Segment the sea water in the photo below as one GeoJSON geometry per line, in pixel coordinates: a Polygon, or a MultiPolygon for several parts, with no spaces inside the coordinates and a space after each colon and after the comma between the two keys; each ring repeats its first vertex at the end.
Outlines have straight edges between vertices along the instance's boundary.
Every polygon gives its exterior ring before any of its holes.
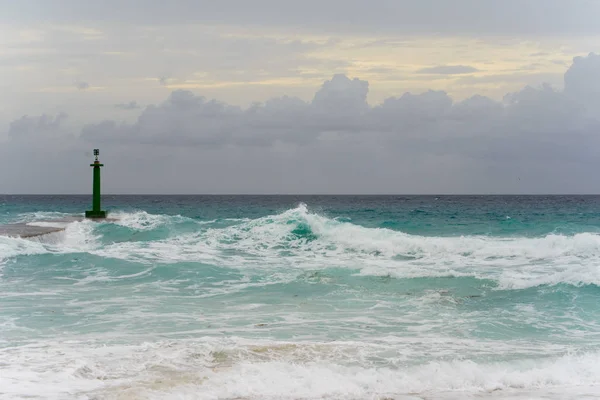
{"type": "MultiPolygon", "coordinates": [[[[582,196],[105,196],[104,205],[117,222],[82,221],[65,224],[65,231],[31,239],[0,237],[0,399],[577,399],[600,397],[600,197],[582,196]]],[[[90,196],[0,196],[0,223],[43,221],[82,213],[89,206],[90,196]]]]}

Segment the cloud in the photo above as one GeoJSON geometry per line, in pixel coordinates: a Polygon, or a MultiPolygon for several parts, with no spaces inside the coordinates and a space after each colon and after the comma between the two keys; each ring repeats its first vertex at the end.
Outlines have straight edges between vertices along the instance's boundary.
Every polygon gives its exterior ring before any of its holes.
{"type": "Polygon", "coordinates": [[[80,81],[75,83],[76,88],[80,90],[85,90],[89,88],[90,87],[89,83],[80,81]]]}
{"type": "Polygon", "coordinates": [[[355,78],[351,80],[346,76],[342,74],[337,74],[330,80],[325,82],[315,95],[312,104],[318,109],[327,113],[332,112],[336,113],[341,112],[345,113],[347,112],[352,114],[365,111],[368,107],[366,99],[368,91],[368,82],[355,78]]]}
{"type": "Polygon", "coordinates": [[[457,84],[472,85],[485,84],[518,83],[525,85],[529,82],[534,82],[538,81],[541,83],[556,79],[556,74],[552,73],[544,73],[532,72],[534,73],[522,74],[517,73],[501,74],[496,74],[484,76],[464,76],[457,79],[457,84]]]}
{"type": "Polygon", "coordinates": [[[140,106],[136,101],[132,101],[128,103],[123,103],[115,104],[114,107],[118,109],[129,110],[133,110],[138,109],[141,107],[140,106]]]}
{"type": "Polygon", "coordinates": [[[170,146],[214,146],[222,144],[230,140],[233,135],[239,132],[242,124],[238,117],[242,113],[240,109],[214,100],[207,101],[204,97],[196,96],[190,91],[177,90],[172,93],[166,101],[157,106],[152,105],[147,107],[133,125],[119,124],[109,120],[97,124],[85,126],[81,136],[86,139],[113,141],[124,143],[165,145],[170,146]]]}
{"type": "MultiPolygon", "coordinates": [[[[548,59],[559,59],[566,54],[580,55],[582,46],[593,49],[595,38],[586,39],[585,44],[574,35],[559,41],[554,37],[523,41],[520,36],[466,37],[420,34],[387,33],[376,31],[345,33],[341,30],[330,33],[311,31],[307,33],[285,26],[226,24],[227,16],[217,22],[143,24],[133,16],[127,24],[104,19],[52,22],[52,11],[47,11],[48,22],[27,24],[17,18],[0,30],[8,48],[19,49],[0,54],[0,68],[6,78],[0,96],[0,102],[11,103],[10,110],[3,109],[11,118],[25,112],[35,112],[25,104],[44,102],[35,113],[57,111],[51,107],[59,102],[72,117],[85,113],[88,121],[103,119],[104,105],[118,103],[127,98],[134,98],[147,104],[161,102],[165,97],[165,88],[194,90],[206,96],[245,106],[254,101],[263,101],[283,93],[310,100],[320,82],[339,72],[370,81],[369,100],[373,103],[383,101],[385,97],[405,91],[419,92],[428,89],[447,90],[456,98],[462,99],[477,93],[500,99],[503,94],[525,84],[541,82],[529,79],[529,73],[516,70],[528,59],[545,64],[540,73],[554,73],[559,80],[563,69],[541,59],[531,59],[528,55],[543,49],[549,52],[548,59]],[[521,76],[519,83],[502,81],[496,84],[468,83],[454,84],[458,79],[482,74],[447,75],[415,74],[416,69],[435,66],[464,65],[486,70],[485,77],[514,71],[521,76]],[[85,100],[72,94],[75,81],[86,77],[90,79],[85,100]],[[36,96],[40,90],[56,94],[53,99],[36,96]]],[[[89,6],[82,3],[75,11],[83,13],[89,6]]],[[[127,8],[131,5],[125,1],[114,9],[127,8]]],[[[89,14],[100,17],[101,11],[89,14]]]]}
{"type": "MultiPolygon", "coordinates": [[[[373,108],[367,104],[368,82],[338,74],[323,83],[310,103],[291,97],[274,98],[263,104],[257,103],[246,110],[214,100],[208,100],[189,91],[180,90],[172,92],[168,99],[160,105],[147,107],[134,124],[120,124],[110,121],[86,126],[81,137],[103,138],[108,141],[139,143],[174,146],[204,146],[221,147],[229,145],[252,146],[271,146],[281,143],[307,144],[336,133],[345,134],[370,132],[391,140],[411,138],[434,138],[446,141],[457,136],[485,137],[511,135],[515,132],[544,133],[576,130],[585,109],[594,103],[588,89],[567,83],[565,93],[554,90],[548,85],[537,88],[528,86],[518,92],[506,94],[502,104],[482,96],[474,96],[456,104],[444,91],[429,91],[419,94],[406,93],[399,97],[391,97],[373,108]],[[500,131],[497,126],[489,126],[491,122],[503,127],[500,131]],[[571,93],[577,91],[576,101],[571,93]]],[[[577,59],[565,76],[572,80],[591,80],[597,70],[583,63],[595,63],[595,54],[583,59],[577,59]]]]}
{"type": "Polygon", "coordinates": [[[226,0],[210,3],[191,0],[173,0],[167,5],[161,0],[148,0],[144,2],[144,12],[139,12],[139,2],[134,0],[106,0],[102,2],[81,2],[77,0],[58,0],[51,2],[43,0],[20,0],[16,5],[8,7],[0,16],[0,21],[11,22],[17,20],[32,22],[43,20],[68,24],[99,21],[107,21],[148,26],[182,24],[219,24],[233,26],[285,27],[293,31],[349,33],[368,32],[414,34],[431,34],[524,35],[534,35],[599,34],[600,30],[595,17],[600,13],[600,4],[593,0],[580,0],[575,7],[571,2],[562,0],[514,0],[492,1],[468,0],[400,0],[396,1],[376,0],[367,2],[357,1],[331,0],[326,2],[315,0],[305,0],[301,2],[283,2],[275,0],[258,0],[251,2],[240,0],[226,0]]]}
{"type": "Polygon", "coordinates": [[[46,138],[60,132],[62,125],[67,118],[67,114],[61,113],[56,116],[50,116],[45,114],[40,116],[30,116],[26,115],[10,123],[8,134],[9,137],[14,140],[34,140],[46,138]]]}
{"type": "Polygon", "coordinates": [[[471,73],[480,71],[478,69],[471,66],[457,65],[444,65],[440,66],[437,66],[425,68],[418,70],[417,73],[424,74],[440,74],[444,75],[465,74],[471,73]]]}
{"type": "MultiPolygon", "coordinates": [[[[565,90],[559,91],[549,85],[531,86],[507,94],[501,103],[478,95],[456,102],[446,92],[433,90],[391,97],[375,107],[367,105],[368,81],[337,74],[323,83],[310,102],[285,96],[254,104],[245,109],[182,90],[173,91],[164,102],[145,107],[136,120],[130,123],[107,120],[85,126],[69,149],[102,148],[106,163],[108,191],[180,193],[516,193],[551,193],[596,192],[595,177],[600,165],[600,122],[598,110],[600,71],[597,54],[575,59],[565,75],[565,90]]],[[[22,117],[9,127],[9,137],[27,137],[29,142],[41,132],[61,132],[64,117],[22,117]]],[[[2,151],[0,163],[11,163],[14,170],[22,164],[8,144],[2,151]]],[[[57,140],[45,144],[45,151],[55,150],[63,156],[55,162],[62,164],[69,157],[57,140]]],[[[14,180],[10,187],[40,188],[31,181],[27,186],[14,180]]],[[[0,164],[0,171],[12,170],[0,164]]]]}
{"type": "Polygon", "coordinates": [[[210,100],[186,90],[175,90],[166,101],[156,106],[150,106],[145,109],[134,124],[117,124],[113,120],[86,126],[81,134],[83,138],[103,139],[107,141],[174,146],[191,146],[218,147],[230,144],[248,146],[268,146],[277,141],[283,142],[304,143],[314,139],[323,131],[337,131],[360,130],[364,123],[365,114],[370,110],[366,98],[368,91],[368,82],[357,79],[350,79],[344,75],[336,75],[330,80],[326,81],[315,95],[311,104],[294,97],[273,98],[263,104],[257,103],[246,110],[214,100],[210,100]]]}
{"type": "Polygon", "coordinates": [[[572,65],[565,74],[565,92],[575,97],[583,97],[589,100],[595,100],[600,97],[600,80],[596,79],[590,79],[590,77],[595,78],[600,78],[600,55],[591,52],[587,57],[575,57],[572,65]]]}
{"type": "Polygon", "coordinates": [[[28,27],[13,22],[0,30],[0,36],[5,38],[8,46],[20,50],[0,53],[0,69],[8,77],[2,85],[10,90],[0,91],[0,101],[9,99],[8,91],[17,90],[23,102],[31,102],[31,94],[42,88],[52,88],[56,92],[62,91],[59,101],[69,97],[72,102],[69,112],[74,115],[82,99],[75,99],[68,94],[74,86],[80,90],[97,91],[103,90],[113,98],[112,103],[133,93],[139,99],[145,95],[148,102],[157,102],[159,96],[164,96],[164,86],[179,85],[184,88],[213,87],[209,95],[228,93],[227,84],[237,89],[229,92],[238,104],[247,104],[257,98],[247,86],[253,84],[270,84],[272,88],[263,90],[262,101],[275,94],[278,86],[284,85],[287,79],[295,87],[299,82],[313,84],[316,80],[303,74],[317,71],[319,80],[338,70],[344,70],[348,63],[343,60],[322,56],[313,52],[332,47],[335,43],[334,39],[291,38],[287,36],[267,35],[259,31],[243,32],[229,28],[199,25],[149,26],[92,24],[88,27],[80,24],[80,30],[101,31],[101,38],[92,40],[70,31],[61,25],[37,24],[33,35],[28,27]],[[77,81],[86,76],[94,76],[94,82],[77,81]],[[149,80],[155,80],[156,87],[148,86],[149,80]]]}

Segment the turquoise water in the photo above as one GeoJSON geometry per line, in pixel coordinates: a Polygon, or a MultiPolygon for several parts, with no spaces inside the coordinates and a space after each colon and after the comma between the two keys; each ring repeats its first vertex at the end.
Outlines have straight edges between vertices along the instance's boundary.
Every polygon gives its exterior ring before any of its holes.
{"type": "MultiPolygon", "coordinates": [[[[565,399],[598,398],[600,390],[600,196],[370,196],[107,196],[103,202],[118,221],[61,223],[67,230],[34,239],[0,238],[0,398],[87,399],[215,399],[540,398],[565,399]]],[[[23,222],[33,223],[80,213],[89,206],[89,196],[0,196],[0,223],[23,222]]]]}

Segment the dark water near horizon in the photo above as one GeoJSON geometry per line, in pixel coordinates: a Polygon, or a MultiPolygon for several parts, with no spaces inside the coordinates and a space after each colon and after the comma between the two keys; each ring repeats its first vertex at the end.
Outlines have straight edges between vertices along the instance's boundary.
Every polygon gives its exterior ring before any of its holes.
{"type": "MultiPolygon", "coordinates": [[[[579,399],[600,397],[600,196],[175,196],[105,195],[102,204],[118,222],[78,222],[67,224],[64,232],[34,240],[0,237],[0,398],[87,399],[236,399],[519,398],[579,399]]],[[[83,213],[91,204],[91,196],[38,196],[0,195],[0,223],[25,222],[44,225],[48,219],[83,213]]]]}

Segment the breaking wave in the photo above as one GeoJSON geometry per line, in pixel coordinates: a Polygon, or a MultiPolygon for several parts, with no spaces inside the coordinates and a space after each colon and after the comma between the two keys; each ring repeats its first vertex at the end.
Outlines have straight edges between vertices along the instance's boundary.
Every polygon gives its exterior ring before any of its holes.
{"type": "Polygon", "coordinates": [[[311,212],[301,203],[298,207],[276,214],[254,219],[199,221],[180,216],[154,215],[143,212],[116,214],[118,221],[113,224],[98,224],[88,221],[71,223],[63,233],[50,242],[5,238],[0,238],[0,253],[4,259],[18,255],[48,252],[88,252],[95,255],[149,264],[187,262],[204,262],[248,272],[270,270],[274,272],[291,272],[338,267],[350,269],[361,275],[387,276],[399,278],[466,276],[495,281],[500,289],[522,289],[543,285],[554,285],[562,283],[573,285],[600,285],[600,235],[592,233],[581,233],[573,235],[549,235],[537,238],[478,236],[433,237],[413,235],[385,228],[370,228],[311,212]],[[123,239],[115,240],[110,238],[119,226],[129,229],[123,239]],[[166,227],[170,228],[161,235],[151,236],[166,227]],[[148,233],[140,240],[137,233],[148,233]]]}

